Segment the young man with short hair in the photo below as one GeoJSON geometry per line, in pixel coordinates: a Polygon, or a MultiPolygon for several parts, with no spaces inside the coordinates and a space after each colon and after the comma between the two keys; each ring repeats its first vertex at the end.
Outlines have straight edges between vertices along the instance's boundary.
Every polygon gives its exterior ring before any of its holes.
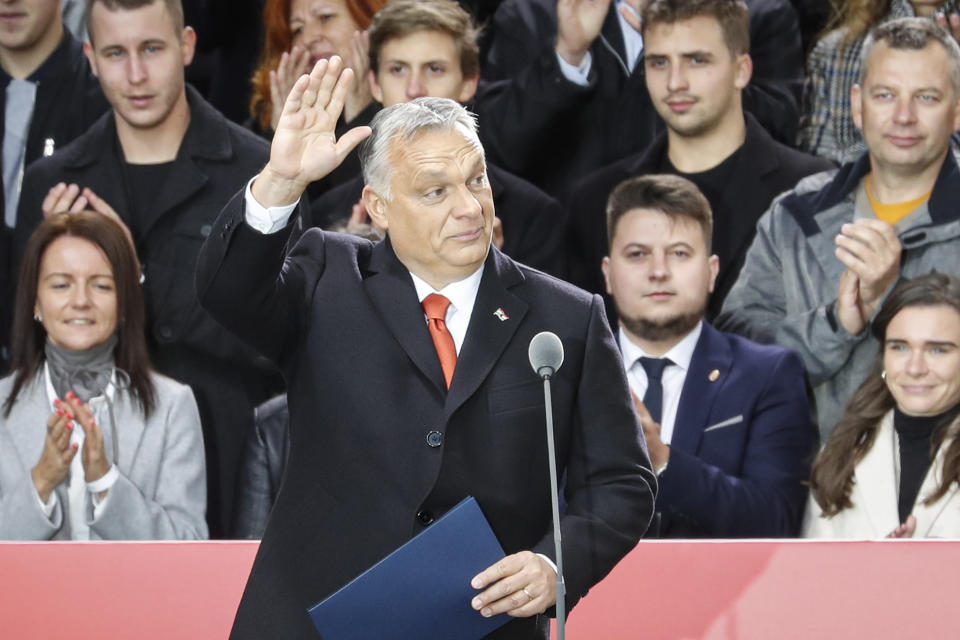
{"type": "Polygon", "coordinates": [[[743,106],[743,92],[752,78],[753,62],[750,53],[750,18],[746,4],[738,0],[655,0],[645,7],[643,20],[645,80],[650,99],[668,129],[644,151],[593,173],[574,188],[569,202],[567,235],[568,279],[591,292],[604,292],[603,279],[598,267],[608,248],[604,211],[606,199],[617,184],[628,177],[656,173],[680,174],[695,183],[710,203],[714,216],[714,247],[720,262],[716,290],[708,303],[707,318],[714,318],[738,273],[758,220],[775,196],[792,187],[804,176],[833,167],[829,162],[796,151],[774,140],[743,106]]]}
{"type": "Polygon", "coordinates": [[[613,192],[608,203],[610,254],[601,262],[607,288],[619,311],[619,344],[659,486],[656,506],[659,517],[658,537],[762,537],[797,536],[807,492],[805,485],[817,434],[810,418],[802,363],[794,353],[780,347],[760,345],[743,338],[719,332],[703,319],[719,268],[717,255],[711,255],[712,218],[709,204],[692,182],[674,175],[651,175],[624,180],[613,192]]]}

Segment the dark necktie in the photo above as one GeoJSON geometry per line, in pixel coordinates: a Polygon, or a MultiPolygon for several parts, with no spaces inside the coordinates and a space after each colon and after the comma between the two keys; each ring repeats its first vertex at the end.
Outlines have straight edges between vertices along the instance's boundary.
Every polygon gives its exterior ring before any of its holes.
{"type": "Polygon", "coordinates": [[[669,365],[673,364],[672,361],[666,358],[653,358],[641,357],[639,360],[645,371],[648,379],[648,386],[643,398],[643,402],[655,422],[660,423],[662,417],[663,399],[662,374],[665,368],[669,365]]]}
{"type": "Polygon", "coordinates": [[[428,319],[428,325],[430,334],[437,352],[447,387],[449,388],[457,361],[457,355],[454,341],[445,324],[446,311],[450,304],[450,300],[439,294],[431,294],[422,301],[422,306],[428,319]]]}

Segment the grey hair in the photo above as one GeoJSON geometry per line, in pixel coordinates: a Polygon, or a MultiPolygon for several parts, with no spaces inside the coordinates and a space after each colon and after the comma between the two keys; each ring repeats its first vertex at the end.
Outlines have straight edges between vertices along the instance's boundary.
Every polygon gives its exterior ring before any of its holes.
{"type": "Polygon", "coordinates": [[[866,79],[867,63],[872,52],[877,44],[884,43],[890,48],[896,50],[922,50],[932,41],[939,42],[944,48],[948,57],[950,69],[950,80],[955,93],[960,93],[960,47],[951,35],[946,30],[931,19],[916,17],[906,17],[884,22],[871,29],[864,42],[861,55],[861,65],[858,82],[862,87],[866,79]]]}
{"type": "Polygon", "coordinates": [[[359,148],[359,156],[365,183],[386,200],[390,200],[391,163],[389,157],[391,142],[396,138],[410,140],[422,131],[450,132],[455,130],[476,141],[477,146],[483,154],[477,135],[476,116],[455,101],[446,98],[422,97],[403,103],[399,103],[378,112],[371,122],[372,134],[362,142],[359,148]]]}

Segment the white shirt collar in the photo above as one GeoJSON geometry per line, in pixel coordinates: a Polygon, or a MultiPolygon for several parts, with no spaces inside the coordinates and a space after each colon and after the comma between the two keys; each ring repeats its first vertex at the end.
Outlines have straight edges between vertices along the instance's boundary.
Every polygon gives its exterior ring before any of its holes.
{"type": "Polygon", "coordinates": [[[682,340],[661,356],[655,356],[647,353],[639,346],[632,342],[622,326],[619,329],[619,341],[625,367],[628,371],[640,357],[659,358],[657,357],[667,358],[686,372],[689,368],[695,348],[701,334],[703,321],[701,320],[682,340]]]}
{"type": "Polygon", "coordinates": [[[483,273],[483,263],[477,270],[462,280],[452,283],[437,291],[421,278],[410,272],[418,297],[418,301],[422,302],[428,295],[435,293],[442,295],[451,301],[446,313],[445,324],[453,339],[458,355],[462,347],[475,303],[483,273]]]}

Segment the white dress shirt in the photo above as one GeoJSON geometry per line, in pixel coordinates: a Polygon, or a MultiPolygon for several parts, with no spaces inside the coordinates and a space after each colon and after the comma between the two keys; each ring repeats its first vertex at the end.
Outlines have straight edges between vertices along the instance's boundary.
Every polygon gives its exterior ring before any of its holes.
{"type": "Polygon", "coordinates": [[[682,390],[694,351],[702,330],[702,320],[685,337],[662,356],[655,356],[647,353],[631,341],[621,326],[619,330],[619,341],[629,385],[634,394],[642,400],[648,386],[648,380],[645,370],[639,361],[641,357],[670,359],[674,363],[664,369],[662,377],[663,396],[660,438],[664,444],[670,444],[672,438],[682,390]]]}
{"type": "MultiPolygon", "coordinates": [[[[445,316],[445,324],[454,341],[457,354],[460,353],[472,313],[483,272],[483,264],[477,270],[462,280],[450,284],[440,290],[436,290],[418,276],[410,272],[420,303],[430,295],[436,293],[450,300],[445,316]]],[[[425,323],[429,321],[424,314],[425,323]]]]}

